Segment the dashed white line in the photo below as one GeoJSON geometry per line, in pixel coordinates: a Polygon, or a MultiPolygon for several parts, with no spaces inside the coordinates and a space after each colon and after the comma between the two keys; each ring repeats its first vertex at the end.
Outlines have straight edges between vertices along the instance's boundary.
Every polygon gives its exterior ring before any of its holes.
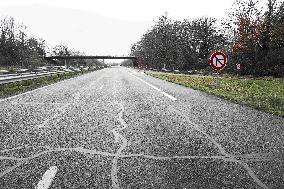
{"type": "Polygon", "coordinates": [[[44,174],[42,178],[39,182],[36,188],[37,189],[48,189],[52,182],[58,170],[56,166],[53,166],[49,168],[44,174]]]}
{"type": "Polygon", "coordinates": [[[173,96],[163,91],[157,87],[151,84],[136,76],[132,73],[128,73],[137,79],[143,82],[152,88],[160,92],[165,96],[169,98],[174,101],[175,101],[178,99],[174,97],[173,96]]]}
{"type": "Polygon", "coordinates": [[[102,86],[98,89],[102,90],[104,86],[105,85],[100,85],[102,86]]]}
{"type": "Polygon", "coordinates": [[[170,95],[165,92],[162,92],[163,95],[169,98],[174,101],[175,101],[177,100],[178,99],[170,95]]]}

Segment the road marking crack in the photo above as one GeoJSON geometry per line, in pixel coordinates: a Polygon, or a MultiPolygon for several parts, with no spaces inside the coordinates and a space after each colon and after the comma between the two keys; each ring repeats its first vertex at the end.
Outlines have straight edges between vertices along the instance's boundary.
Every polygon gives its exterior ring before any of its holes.
{"type": "Polygon", "coordinates": [[[115,156],[112,161],[111,177],[112,181],[112,188],[114,189],[118,189],[120,188],[118,178],[118,160],[122,154],[122,152],[127,146],[128,142],[126,138],[118,132],[120,131],[128,127],[127,126],[127,125],[123,118],[124,108],[125,107],[121,104],[123,103],[119,103],[121,110],[118,114],[118,121],[121,123],[119,124],[123,127],[118,127],[111,130],[115,138],[115,141],[113,142],[117,143],[119,141],[123,142],[115,154],[115,156]]]}
{"type": "MultiPolygon", "coordinates": [[[[141,154],[133,154],[123,155],[122,150],[126,148],[127,144],[127,140],[121,135],[124,138],[119,139],[123,141],[121,146],[115,154],[107,152],[100,151],[88,149],[82,147],[68,148],[52,148],[49,146],[38,146],[36,147],[32,146],[28,146],[16,147],[11,149],[7,149],[0,151],[0,153],[6,153],[11,151],[18,150],[24,148],[45,148],[46,150],[28,157],[24,158],[0,156],[0,160],[11,160],[16,161],[16,164],[8,168],[0,173],[0,178],[26,163],[31,160],[39,157],[46,154],[56,152],[62,152],[66,151],[75,152],[81,153],[89,157],[89,155],[99,155],[109,157],[113,157],[112,176],[112,180],[115,188],[119,188],[119,185],[117,177],[118,168],[117,165],[117,160],[120,158],[130,158],[134,157],[135,158],[139,157],[148,159],[161,160],[161,161],[166,160],[178,159],[182,160],[189,159],[217,159],[225,161],[233,162],[241,164],[249,173],[250,175],[254,175],[254,173],[250,167],[245,163],[232,157],[228,157],[223,155],[219,156],[169,156],[171,157],[156,156],[141,154]]],[[[254,159],[250,159],[248,154],[242,156],[240,155],[236,157],[242,157],[243,159],[248,158],[248,161],[254,161],[254,159]]],[[[118,129],[122,129],[127,128],[124,126],[118,129]]],[[[263,161],[267,161],[268,159],[263,158],[263,161]]],[[[254,158],[258,155],[253,154],[254,158]]]]}
{"type": "Polygon", "coordinates": [[[251,178],[260,186],[265,189],[269,189],[269,187],[261,181],[251,168],[249,167],[247,163],[246,163],[241,160],[239,160],[234,156],[226,152],[226,151],[217,141],[204,131],[196,124],[190,120],[189,120],[187,116],[183,115],[180,111],[172,107],[169,107],[169,111],[170,110],[181,116],[196,130],[201,133],[218,148],[220,152],[224,157],[229,159],[233,162],[237,163],[243,166],[244,170],[245,168],[251,178]]]}
{"type": "MultiPolygon", "coordinates": [[[[15,169],[28,162],[29,161],[46,154],[54,152],[61,152],[65,151],[78,152],[87,155],[100,155],[112,157],[114,157],[117,155],[110,153],[101,151],[86,149],[81,147],[69,148],[53,148],[53,149],[48,146],[46,146],[46,148],[47,150],[41,152],[25,158],[21,158],[11,157],[0,156],[0,160],[14,160],[18,162],[13,166],[9,167],[9,168],[2,172],[0,172],[0,178],[7,174],[11,172],[15,169]]],[[[33,146],[29,146],[30,148],[33,146]]],[[[14,149],[18,149],[20,148],[16,148],[14,149]]],[[[27,145],[26,148],[28,148],[27,145]]],[[[11,150],[13,150],[12,148],[11,150]]],[[[7,152],[6,150],[5,152],[7,152]]]]}

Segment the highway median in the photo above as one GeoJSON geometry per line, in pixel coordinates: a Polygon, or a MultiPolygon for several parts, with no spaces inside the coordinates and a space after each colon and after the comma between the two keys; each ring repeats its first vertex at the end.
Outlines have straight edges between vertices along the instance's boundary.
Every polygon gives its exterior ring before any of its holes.
{"type": "Polygon", "coordinates": [[[80,71],[78,72],[72,72],[60,73],[44,76],[46,77],[37,77],[26,80],[22,80],[14,82],[8,83],[4,83],[0,84],[0,99],[15,95],[31,90],[41,87],[67,79],[81,75],[92,71],[80,71]]]}

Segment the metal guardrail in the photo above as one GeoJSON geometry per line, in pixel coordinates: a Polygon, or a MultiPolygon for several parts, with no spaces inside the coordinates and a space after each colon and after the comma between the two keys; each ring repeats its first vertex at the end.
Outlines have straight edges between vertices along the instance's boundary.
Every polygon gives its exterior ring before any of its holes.
{"type": "Polygon", "coordinates": [[[0,84],[4,84],[16,82],[28,80],[39,78],[50,76],[58,74],[70,73],[68,72],[48,72],[46,73],[29,74],[16,75],[12,75],[4,77],[0,77],[0,84]]]}
{"type": "Polygon", "coordinates": [[[30,72],[27,73],[19,73],[5,74],[0,74],[0,79],[6,77],[16,76],[25,75],[34,74],[30,72]]]}
{"type": "Polygon", "coordinates": [[[43,57],[48,60],[59,59],[132,59],[136,60],[138,58],[134,56],[51,56],[47,57],[43,57]]]}

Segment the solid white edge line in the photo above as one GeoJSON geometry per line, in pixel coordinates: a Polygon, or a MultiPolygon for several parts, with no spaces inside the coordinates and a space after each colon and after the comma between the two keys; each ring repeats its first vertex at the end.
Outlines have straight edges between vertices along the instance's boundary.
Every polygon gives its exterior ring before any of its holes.
{"type": "Polygon", "coordinates": [[[12,96],[6,98],[0,99],[0,103],[6,101],[19,97],[24,96],[22,95],[30,94],[30,93],[45,89],[46,88],[56,83],[52,83],[52,84],[41,87],[40,88],[32,89],[29,91],[25,92],[12,96]]]}
{"type": "MultiPolygon", "coordinates": [[[[92,73],[94,72],[90,72],[82,75],[80,75],[73,77],[72,77],[68,79],[64,79],[54,83],[48,84],[48,85],[33,89],[30,90],[16,95],[11,96],[6,98],[0,99],[0,103],[6,101],[19,97],[23,96],[24,95],[32,93],[37,91],[42,90],[44,89],[52,86],[65,81],[71,80],[78,77],[87,75],[88,74],[92,73]]],[[[101,70],[97,70],[97,72],[99,71],[101,70]]]]}
{"type": "Polygon", "coordinates": [[[136,76],[132,73],[128,73],[133,76],[137,79],[143,82],[152,88],[160,92],[165,96],[171,99],[171,100],[175,101],[178,99],[169,94],[163,91],[155,86],[151,84],[136,76]]]}
{"type": "Polygon", "coordinates": [[[42,177],[42,178],[39,182],[36,188],[37,189],[48,189],[50,186],[58,170],[59,169],[55,166],[50,167],[47,171],[46,171],[42,177]]]}
{"type": "Polygon", "coordinates": [[[73,77],[70,77],[72,78],[62,80],[54,83],[48,84],[48,85],[33,89],[30,90],[16,95],[1,99],[0,98],[0,103],[6,101],[19,97],[32,93],[37,91],[44,90],[44,89],[52,86],[57,84],[61,82],[70,80],[80,76],[83,76],[81,75],[73,77]]]}

